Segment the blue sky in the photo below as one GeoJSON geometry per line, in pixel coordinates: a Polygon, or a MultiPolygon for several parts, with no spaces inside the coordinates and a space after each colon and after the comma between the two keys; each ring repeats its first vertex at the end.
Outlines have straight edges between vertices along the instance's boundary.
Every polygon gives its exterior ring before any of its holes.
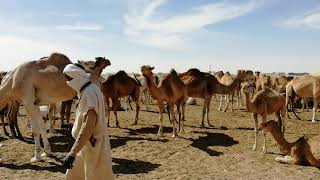
{"type": "Polygon", "coordinates": [[[38,59],[55,51],[66,54],[72,61],[81,60],[90,60],[97,56],[104,56],[110,59],[112,64],[106,71],[115,72],[121,69],[130,72],[138,72],[141,65],[146,64],[154,65],[157,71],[168,72],[172,67],[181,72],[193,67],[196,67],[204,71],[213,70],[223,70],[233,72],[238,69],[246,69],[259,70],[263,72],[315,72],[320,70],[320,0],[314,0],[196,0],[86,0],[57,0],[53,1],[45,0],[0,0],[0,70],[10,70],[25,61],[38,59]]]}

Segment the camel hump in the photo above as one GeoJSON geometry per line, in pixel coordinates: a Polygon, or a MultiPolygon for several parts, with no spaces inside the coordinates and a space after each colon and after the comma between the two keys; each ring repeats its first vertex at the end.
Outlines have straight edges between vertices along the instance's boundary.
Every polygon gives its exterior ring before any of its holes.
{"type": "Polygon", "coordinates": [[[186,72],[189,74],[193,76],[200,76],[202,74],[200,70],[196,68],[191,68],[193,69],[190,69],[186,72]]]}
{"type": "Polygon", "coordinates": [[[65,55],[60,53],[55,52],[53,53],[49,56],[50,57],[40,59],[39,61],[48,61],[50,65],[54,65],[58,67],[58,69],[62,69],[68,64],[72,63],[69,58],[65,55]]]}
{"type": "Polygon", "coordinates": [[[119,76],[128,76],[126,72],[122,70],[119,71],[114,75],[119,76]]]}
{"type": "Polygon", "coordinates": [[[170,72],[170,74],[178,76],[177,71],[176,73],[175,69],[171,69],[170,72]]]}

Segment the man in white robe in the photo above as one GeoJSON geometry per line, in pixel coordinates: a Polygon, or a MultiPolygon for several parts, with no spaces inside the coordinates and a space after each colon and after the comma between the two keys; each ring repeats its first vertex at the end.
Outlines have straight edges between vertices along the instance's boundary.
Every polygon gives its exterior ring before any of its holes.
{"type": "Polygon", "coordinates": [[[64,74],[69,78],[68,85],[77,91],[79,100],[76,111],[76,115],[74,125],[72,129],[72,137],[76,140],[71,150],[65,160],[63,164],[67,169],[66,175],[66,179],[71,180],[110,180],[114,179],[112,169],[111,150],[108,131],[106,124],[105,104],[103,95],[100,89],[94,84],[89,81],[89,76],[81,65],[69,64],[64,68],[64,74]]]}

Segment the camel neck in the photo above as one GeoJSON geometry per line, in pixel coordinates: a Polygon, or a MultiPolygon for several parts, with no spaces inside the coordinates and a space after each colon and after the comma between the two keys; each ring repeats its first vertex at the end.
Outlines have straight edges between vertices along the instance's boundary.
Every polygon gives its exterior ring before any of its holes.
{"type": "Polygon", "coordinates": [[[273,136],[277,143],[280,147],[280,151],[286,155],[290,155],[291,153],[292,143],[287,142],[285,138],[284,137],[283,133],[281,132],[280,128],[276,128],[278,129],[273,129],[271,132],[272,136],[273,136]]]}
{"type": "Polygon", "coordinates": [[[154,80],[151,78],[153,77],[145,76],[148,87],[150,91],[151,96],[155,99],[156,99],[158,90],[157,86],[155,84],[154,80]]]}
{"type": "Polygon", "coordinates": [[[250,95],[247,91],[246,93],[243,94],[245,94],[246,106],[248,112],[253,112],[253,108],[250,95]]]}
{"type": "Polygon", "coordinates": [[[235,90],[238,83],[238,81],[236,78],[229,86],[222,84],[215,78],[216,84],[215,93],[224,94],[228,94],[232,92],[234,90],[235,90]]]}
{"type": "Polygon", "coordinates": [[[103,70],[104,69],[98,68],[94,68],[93,70],[93,74],[98,77],[100,76],[103,70]]]}

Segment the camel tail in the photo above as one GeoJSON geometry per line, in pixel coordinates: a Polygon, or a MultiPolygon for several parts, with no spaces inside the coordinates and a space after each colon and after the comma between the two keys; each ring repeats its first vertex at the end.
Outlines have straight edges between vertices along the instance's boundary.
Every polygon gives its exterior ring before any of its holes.
{"type": "Polygon", "coordinates": [[[142,86],[141,82],[140,82],[136,76],[137,75],[133,73],[134,77],[137,82],[139,86],[142,86]]]}

